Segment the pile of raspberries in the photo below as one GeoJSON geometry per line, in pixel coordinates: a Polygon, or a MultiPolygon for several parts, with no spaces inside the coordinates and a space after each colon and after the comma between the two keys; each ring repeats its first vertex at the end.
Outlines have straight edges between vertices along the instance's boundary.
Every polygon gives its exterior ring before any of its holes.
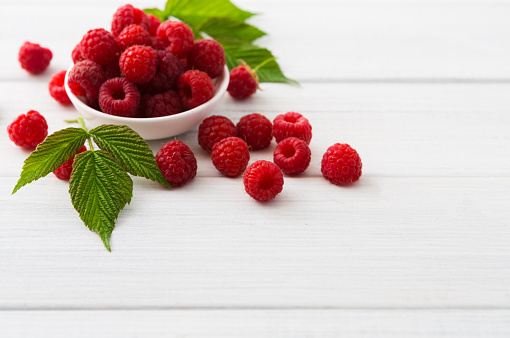
{"type": "Polygon", "coordinates": [[[108,114],[125,117],[157,117],[171,115],[199,106],[213,97],[215,88],[212,81],[222,74],[225,66],[225,53],[221,45],[217,41],[209,39],[195,39],[192,30],[183,22],[171,20],[164,21],[128,4],[117,9],[113,16],[110,31],[100,28],[90,29],[72,51],[73,66],[68,75],[68,84],[73,94],[84,97],[87,105],[108,114]]]}

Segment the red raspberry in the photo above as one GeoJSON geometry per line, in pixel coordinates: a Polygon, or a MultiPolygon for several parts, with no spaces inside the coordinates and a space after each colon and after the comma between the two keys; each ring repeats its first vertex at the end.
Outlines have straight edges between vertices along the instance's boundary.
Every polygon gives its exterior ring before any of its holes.
{"type": "Polygon", "coordinates": [[[117,38],[118,50],[123,51],[129,47],[135,45],[141,45],[152,46],[152,41],[149,34],[147,30],[140,25],[132,24],[123,29],[117,38]]]}
{"type": "Polygon", "coordinates": [[[79,42],[73,49],[71,54],[71,58],[72,58],[74,64],[85,59],[82,54],[81,51],[81,45],[79,42]]]}
{"type": "Polygon", "coordinates": [[[163,50],[158,50],[158,62],[156,74],[148,83],[142,85],[143,91],[150,94],[157,94],[165,92],[171,89],[176,89],[179,77],[183,72],[183,67],[177,58],[171,52],[163,50]]]}
{"type": "Polygon", "coordinates": [[[178,88],[178,92],[181,98],[181,103],[185,108],[192,109],[206,102],[213,97],[215,88],[210,77],[204,72],[197,70],[189,70],[180,76],[177,84],[178,88]]]}
{"type": "Polygon", "coordinates": [[[116,57],[113,61],[106,65],[102,66],[102,67],[107,79],[109,79],[117,77],[121,77],[121,72],[119,64],[119,57],[116,57]]]}
{"type": "Polygon", "coordinates": [[[273,137],[273,129],[271,121],[263,115],[257,113],[253,113],[248,115],[243,116],[240,120],[236,125],[238,137],[242,138],[247,143],[251,150],[258,150],[266,148],[269,146],[273,137]]]}
{"type": "Polygon", "coordinates": [[[300,114],[296,112],[290,112],[278,115],[273,122],[273,132],[275,139],[277,143],[286,138],[292,136],[301,139],[308,144],[310,143],[312,136],[312,128],[308,120],[300,114]]]}
{"type": "Polygon", "coordinates": [[[222,74],[225,66],[225,53],[221,44],[214,40],[208,39],[200,39],[195,41],[193,46],[189,54],[188,60],[191,68],[200,70],[207,73],[212,79],[222,74]]]}
{"type": "Polygon", "coordinates": [[[337,185],[350,183],[358,181],[362,173],[362,163],[359,155],[356,150],[351,147],[347,144],[336,143],[328,148],[324,154],[321,163],[321,172],[326,179],[337,185]]]}
{"type": "Polygon", "coordinates": [[[236,177],[242,174],[247,167],[250,157],[248,146],[243,140],[237,137],[227,137],[214,144],[211,156],[212,162],[216,169],[225,175],[231,177],[236,177]]]}
{"type": "Polygon", "coordinates": [[[52,75],[48,84],[50,96],[54,98],[58,102],[62,104],[70,104],[71,102],[65,90],[64,85],[66,70],[61,71],[56,73],[52,75]]]}
{"type": "Polygon", "coordinates": [[[254,199],[260,201],[267,201],[275,198],[283,189],[284,182],[283,173],[277,165],[271,162],[263,160],[258,160],[251,164],[246,170],[243,176],[243,181],[246,192],[254,199]]]}
{"type": "Polygon", "coordinates": [[[99,92],[99,104],[102,111],[107,114],[125,117],[130,117],[136,114],[140,101],[140,95],[136,86],[130,81],[125,78],[112,78],[103,83],[99,92]]]}
{"type": "Polygon", "coordinates": [[[128,48],[121,54],[119,64],[122,72],[126,78],[135,83],[140,84],[149,82],[155,74],[157,69],[157,53],[151,46],[140,46],[136,45],[128,48]]]}
{"type": "Polygon", "coordinates": [[[203,120],[199,127],[198,134],[198,142],[201,147],[206,151],[210,153],[212,150],[215,143],[225,138],[237,135],[236,127],[231,120],[224,116],[217,115],[213,115],[203,120]]]}
{"type": "Polygon", "coordinates": [[[19,51],[18,58],[22,68],[29,72],[29,73],[36,74],[43,72],[48,66],[52,58],[52,53],[49,49],[42,47],[38,44],[36,44],[29,42],[25,42],[21,47],[19,51]]]}
{"type": "Polygon", "coordinates": [[[147,14],[147,16],[149,20],[150,23],[148,31],[149,31],[150,36],[156,36],[157,32],[157,29],[161,23],[161,20],[157,17],[151,14],[147,14]]]}
{"type": "Polygon", "coordinates": [[[256,72],[243,62],[241,65],[236,67],[230,71],[230,80],[228,85],[227,90],[232,97],[240,100],[245,99],[249,97],[255,93],[258,88],[258,76],[256,72]]]}
{"type": "Polygon", "coordinates": [[[113,34],[102,28],[96,28],[88,31],[83,37],[80,43],[82,56],[86,59],[91,60],[101,65],[106,65],[115,59],[117,52],[117,43],[113,34]]]}
{"type": "Polygon", "coordinates": [[[160,24],[157,30],[157,36],[165,38],[165,46],[169,47],[171,52],[178,57],[182,57],[188,54],[191,50],[193,46],[194,42],[194,36],[191,28],[184,23],[179,21],[167,20],[160,24]]]}
{"type": "Polygon", "coordinates": [[[142,97],[141,103],[143,112],[145,117],[158,117],[172,115],[176,114],[181,112],[180,100],[177,94],[174,90],[168,90],[167,92],[159,94],[154,95],[146,94],[142,97]]]}
{"type": "Polygon", "coordinates": [[[97,102],[99,89],[106,80],[107,78],[101,66],[93,61],[89,60],[84,60],[75,64],[69,73],[68,78],[68,84],[71,91],[74,95],[87,97],[87,104],[95,108],[98,106],[97,102]]]}
{"type": "MultiPolygon", "coordinates": [[[[72,172],[72,165],[74,161],[74,156],[72,156],[69,160],[65,162],[53,172],[57,178],[61,179],[62,180],[69,180],[72,172]]],[[[87,150],[85,146],[82,146],[76,154],[81,153],[87,150]]]]}
{"type": "Polygon", "coordinates": [[[9,137],[16,145],[30,149],[35,149],[39,143],[41,143],[46,137],[48,133],[48,126],[46,120],[38,111],[30,110],[28,113],[19,115],[12,123],[7,126],[7,130],[9,137]]]}
{"type": "Polygon", "coordinates": [[[309,166],[311,159],[311,150],[305,142],[295,137],[288,137],[278,143],[273,154],[273,161],[282,171],[284,173],[288,175],[296,175],[305,171],[309,166]]]}
{"type": "Polygon", "coordinates": [[[178,140],[172,140],[161,147],[156,156],[156,161],[166,180],[174,187],[182,186],[191,180],[196,176],[197,168],[197,161],[191,149],[184,143],[178,140]]]}
{"type": "Polygon", "coordinates": [[[136,8],[129,4],[119,7],[114,14],[112,19],[111,30],[114,36],[118,36],[122,31],[126,27],[132,24],[136,24],[142,26],[148,31],[150,26],[150,21],[146,14],[140,9],[136,8]]]}

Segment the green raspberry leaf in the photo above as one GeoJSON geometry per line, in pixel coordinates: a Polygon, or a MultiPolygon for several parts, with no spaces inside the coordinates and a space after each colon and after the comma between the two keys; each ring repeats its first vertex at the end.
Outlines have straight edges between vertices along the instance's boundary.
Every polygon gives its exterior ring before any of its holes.
{"type": "Polygon", "coordinates": [[[223,38],[232,38],[247,42],[251,42],[267,34],[256,27],[246,23],[243,21],[235,19],[213,17],[204,21],[198,26],[197,30],[201,31],[217,40],[223,38]]]}
{"type": "Polygon", "coordinates": [[[76,155],[73,165],[73,170],[71,175],[69,191],[72,203],[85,225],[91,230],[98,233],[108,251],[111,251],[110,244],[110,238],[120,211],[131,201],[133,188],[133,181],[120,165],[114,160],[110,154],[102,150],[92,151],[90,150],[76,155]]]}
{"type": "Polygon", "coordinates": [[[153,153],[146,142],[133,130],[127,126],[109,125],[101,125],[89,131],[89,133],[98,147],[110,153],[115,160],[119,162],[122,167],[128,172],[136,176],[144,177],[151,180],[159,183],[167,187],[172,187],[165,179],[158,166],[153,153]]]}
{"type": "Polygon", "coordinates": [[[28,157],[25,161],[18,181],[12,193],[13,194],[25,185],[30,183],[52,172],[65,162],[75,155],[84,144],[89,134],[84,129],[78,128],[67,128],[58,131],[50,135],[41,143],[37,147],[28,157]]]}

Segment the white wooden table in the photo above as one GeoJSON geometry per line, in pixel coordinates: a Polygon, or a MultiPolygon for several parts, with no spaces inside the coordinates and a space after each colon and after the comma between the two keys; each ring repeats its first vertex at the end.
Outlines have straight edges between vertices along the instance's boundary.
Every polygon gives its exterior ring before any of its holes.
{"type": "MultiPolygon", "coordinates": [[[[506,337],[510,337],[510,13],[510,1],[459,0],[367,1],[339,0],[290,1],[280,0],[236,0],[239,7],[261,14],[250,21],[270,33],[258,43],[273,50],[286,74],[302,83],[300,87],[263,83],[263,90],[247,102],[235,102],[226,96],[216,113],[228,116],[236,123],[243,115],[257,111],[271,119],[289,110],[304,114],[313,125],[312,164],[303,177],[285,177],[284,191],[272,203],[257,203],[244,192],[241,178],[229,179],[218,173],[197,143],[197,129],[176,137],[190,145],[199,160],[196,180],[180,189],[166,190],[149,181],[135,178],[133,202],[122,211],[111,240],[112,253],[105,250],[97,235],[87,230],[70,203],[67,184],[50,175],[10,195],[28,153],[9,141],[5,127],[18,115],[35,108],[48,119],[50,133],[68,126],[63,120],[78,117],[74,108],[61,106],[48,95],[48,77],[70,64],[70,51],[88,29],[108,26],[115,9],[125,3],[113,0],[63,1],[0,0],[0,337],[506,337]],[[320,160],[327,147],[337,142],[349,143],[359,152],[364,164],[362,179],[348,188],[329,184],[320,174],[320,160]],[[41,43],[55,53],[49,69],[41,76],[30,76],[19,67],[16,53],[25,40],[41,43]]],[[[162,7],[164,1],[131,1],[137,8],[162,7]]],[[[269,150],[252,153],[252,159],[271,159],[275,141],[269,150]]],[[[168,140],[150,141],[154,153],[168,140]]]]}

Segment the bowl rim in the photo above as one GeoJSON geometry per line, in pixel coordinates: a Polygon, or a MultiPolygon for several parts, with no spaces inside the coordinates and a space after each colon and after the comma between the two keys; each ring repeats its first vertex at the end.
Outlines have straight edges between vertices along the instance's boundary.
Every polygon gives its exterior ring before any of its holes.
{"type": "MultiPolygon", "coordinates": [[[[111,119],[112,121],[129,123],[130,122],[140,124],[148,124],[166,121],[176,120],[184,118],[188,115],[192,115],[201,111],[209,106],[214,104],[222,98],[227,89],[229,82],[229,70],[227,65],[224,66],[224,69],[221,75],[212,79],[215,89],[213,97],[206,102],[196,107],[176,114],[158,117],[153,117],[149,118],[145,117],[124,117],[108,114],[90,107],[86,104],[77,96],[72,93],[68,84],[68,75],[74,66],[72,63],[71,66],[67,69],[64,80],[64,87],[67,94],[70,98],[73,105],[77,105],[89,114],[100,118],[111,119]]],[[[78,110],[77,107],[74,108],[78,110]]]]}

